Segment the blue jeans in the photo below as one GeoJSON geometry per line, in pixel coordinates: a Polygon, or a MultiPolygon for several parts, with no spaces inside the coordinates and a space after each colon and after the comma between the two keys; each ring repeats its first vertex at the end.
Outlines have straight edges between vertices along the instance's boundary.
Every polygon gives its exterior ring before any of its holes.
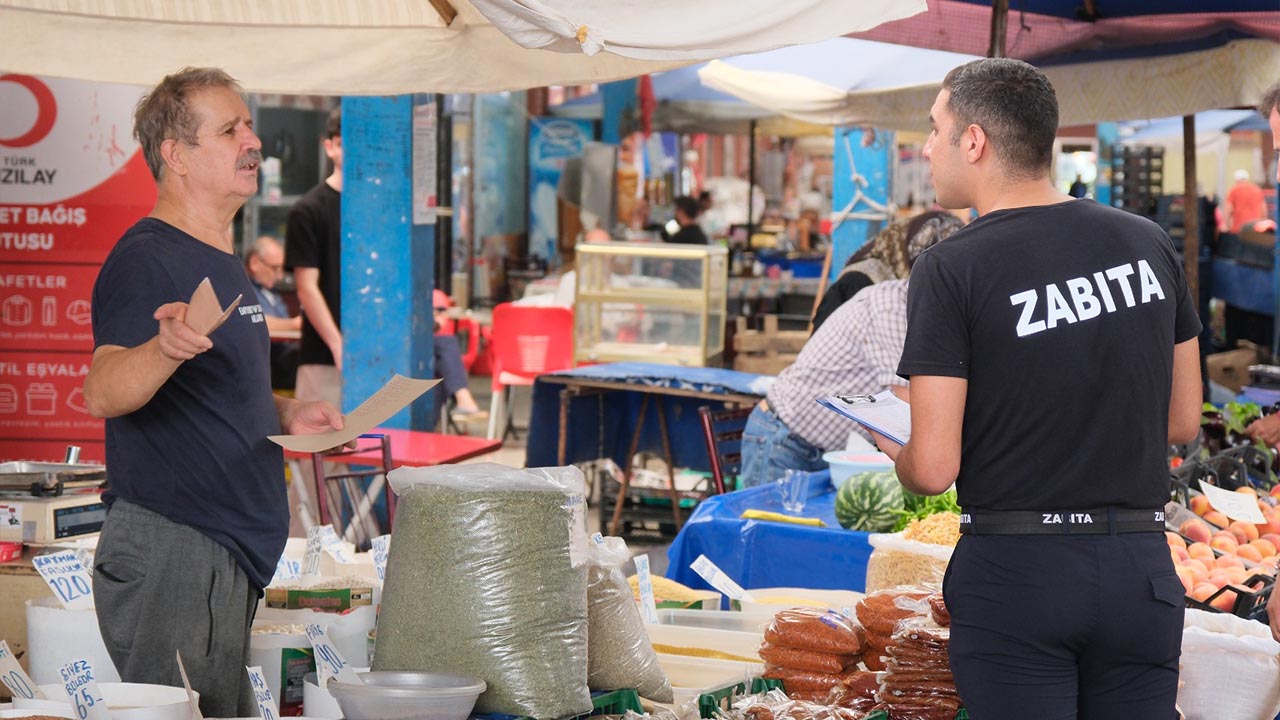
{"type": "Polygon", "coordinates": [[[782,477],[787,469],[810,471],[823,470],[827,464],[822,458],[823,451],[791,432],[772,410],[764,410],[757,406],[749,416],[745,426],[741,446],[742,465],[739,479],[745,488],[771,483],[782,477]]]}

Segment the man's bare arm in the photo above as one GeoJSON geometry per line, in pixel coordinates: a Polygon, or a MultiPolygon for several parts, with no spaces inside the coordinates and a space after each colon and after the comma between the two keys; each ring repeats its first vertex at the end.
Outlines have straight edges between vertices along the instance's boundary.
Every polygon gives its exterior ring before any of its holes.
{"type": "Polygon", "coordinates": [[[211,348],[213,342],[184,323],[187,303],[176,302],[160,306],[153,316],[159,323],[159,332],[151,340],[132,348],[104,344],[95,350],[84,386],[86,405],[91,416],[98,418],[113,418],[130,413],[144,406],[182,363],[211,348]]]}

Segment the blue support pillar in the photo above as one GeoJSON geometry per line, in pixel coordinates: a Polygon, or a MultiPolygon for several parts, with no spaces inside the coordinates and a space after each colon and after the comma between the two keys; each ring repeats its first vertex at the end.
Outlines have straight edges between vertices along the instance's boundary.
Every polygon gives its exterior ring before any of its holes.
{"type": "MultiPolygon", "coordinates": [[[[420,378],[431,378],[434,325],[432,303],[435,234],[433,225],[413,225],[413,216],[413,106],[427,103],[428,96],[403,96],[389,97],[343,97],[344,186],[342,196],[342,327],[344,334],[344,411],[349,412],[397,373],[420,378]]],[[[432,430],[434,389],[384,424],[389,428],[432,430]]]]}
{"type": "Polygon", "coordinates": [[[1105,205],[1111,205],[1112,199],[1112,160],[1111,147],[1117,141],[1119,133],[1118,124],[1113,122],[1097,123],[1096,134],[1098,145],[1098,171],[1094,191],[1094,199],[1099,203],[1105,205]]]}
{"type": "MultiPolygon", "coordinates": [[[[832,198],[832,212],[837,213],[847,208],[857,195],[860,186],[863,197],[887,206],[891,195],[893,158],[896,148],[895,136],[891,131],[852,127],[841,127],[835,129],[835,141],[832,198]],[[853,174],[854,167],[865,181],[865,185],[856,184],[853,174]]],[[[849,256],[890,222],[849,218],[840,223],[832,233],[832,259],[829,279],[835,280],[849,256]]],[[[852,210],[874,212],[875,208],[860,199],[852,210]]]]}
{"type": "Polygon", "coordinates": [[[621,140],[621,124],[624,114],[629,110],[635,110],[637,103],[636,95],[638,82],[635,78],[602,84],[600,88],[602,103],[602,142],[617,145],[621,140]]]}

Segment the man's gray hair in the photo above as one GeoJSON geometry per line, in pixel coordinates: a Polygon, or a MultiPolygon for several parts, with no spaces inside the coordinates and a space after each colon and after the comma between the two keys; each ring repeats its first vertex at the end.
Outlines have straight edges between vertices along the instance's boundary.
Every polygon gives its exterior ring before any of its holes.
{"type": "Polygon", "coordinates": [[[1265,118],[1269,118],[1273,111],[1280,112],[1280,82],[1276,82],[1263,96],[1262,101],[1258,107],[1259,113],[1265,118]]]}
{"type": "Polygon", "coordinates": [[[160,148],[165,140],[174,139],[196,144],[199,119],[195,116],[190,106],[190,99],[194,93],[211,88],[226,88],[238,93],[243,92],[236,80],[219,68],[207,68],[188,67],[166,77],[150,92],[142,97],[135,109],[133,134],[140,144],[147,164],[154,178],[159,181],[164,164],[160,148]]]}

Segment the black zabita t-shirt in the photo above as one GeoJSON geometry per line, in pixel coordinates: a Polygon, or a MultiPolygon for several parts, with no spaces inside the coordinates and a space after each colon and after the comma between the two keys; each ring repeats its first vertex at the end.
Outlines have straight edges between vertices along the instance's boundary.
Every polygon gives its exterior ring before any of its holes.
{"type": "Polygon", "coordinates": [[[1142,218],[1083,199],[1058,204],[991,212],[923,254],[913,266],[908,300],[908,333],[898,373],[903,376],[944,376],[968,378],[968,389],[963,422],[961,468],[957,482],[958,502],[967,510],[1071,510],[1115,506],[1144,509],[1162,507],[1168,499],[1167,444],[1173,346],[1197,336],[1202,328],[1170,238],[1155,224],[1142,218]]]}

